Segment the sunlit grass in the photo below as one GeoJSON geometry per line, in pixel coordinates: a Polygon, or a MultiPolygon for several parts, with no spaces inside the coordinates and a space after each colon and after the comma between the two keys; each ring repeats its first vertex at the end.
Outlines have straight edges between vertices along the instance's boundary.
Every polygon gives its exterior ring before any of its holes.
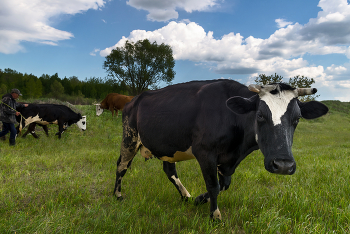
{"type": "MultiPolygon", "coordinates": [[[[121,117],[112,120],[110,112],[103,113],[100,117],[95,116],[95,106],[79,106],[87,117],[87,130],[82,132],[75,126],[71,126],[62,136],[60,140],[54,135],[58,129],[56,125],[50,126],[49,132],[50,136],[46,137],[43,132],[39,132],[40,138],[36,139],[29,135],[24,139],[18,138],[16,148],[10,148],[7,142],[0,142],[0,233],[279,233],[346,233],[350,231],[350,190],[348,184],[350,180],[349,172],[350,168],[350,119],[347,114],[334,112],[318,120],[300,122],[294,137],[293,151],[297,165],[297,172],[291,176],[274,175],[266,171],[263,164],[263,155],[258,151],[253,152],[240,164],[232,178],[232,184],[228,190],[219,195],[218,201],[224,222],[211,222],[209,218],[209,204],[194,206],[192,201],[182,202],[177,191],[167,178],[162,169],[162,162],[156,159],[146,161],[140,156],[136,157],[131,168],[124,177],[122,188],[124,200],[119,202],[112,194],[115,180],[116,162],[118,157],[122,132],[121,117]]],[[[193,197],[205,192],[205,185],[197,162],[193,160],[177,164],[179,177],[193,197]]]]}

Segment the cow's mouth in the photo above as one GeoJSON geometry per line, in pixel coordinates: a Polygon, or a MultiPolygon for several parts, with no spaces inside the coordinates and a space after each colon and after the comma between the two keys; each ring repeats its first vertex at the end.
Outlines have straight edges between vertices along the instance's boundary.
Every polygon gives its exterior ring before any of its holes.
{"type": "Polygon", "coordinates": [[[286,175],[291,175],[295,173],[296,169],[296,164],[294,160],[280,159],[275,159],[271,160],[266,169],[270,172],[272,173],[286,175]]]}

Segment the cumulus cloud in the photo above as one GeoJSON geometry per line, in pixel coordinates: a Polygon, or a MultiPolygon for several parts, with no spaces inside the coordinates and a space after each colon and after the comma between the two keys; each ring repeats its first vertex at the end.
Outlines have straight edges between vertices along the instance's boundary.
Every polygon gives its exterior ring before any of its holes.
{"type": "Polygon", "coordinates": [[[204,11],[209,9],[217,5],[217,0],[180,0],[182,1],[174,0],[166,0],[168,1],[160,0],[131,0],[127,1],[128,6],[129,5],[140,10],[145,10],[149,12],[147,16],[148,20],[157,21],[167,21],[173,19],[178,19],[178,14],[177,10],[184,10],[190,13],[193,11],[204,11]]]}
{"type": "Polygon", "coordinates": [[[63,14],[67,14],[72,15],[86,11],[90,9],[97,9],[105,5],[104,0],[62,0],[58,1],[36,0],[32,0],[28,1],[24,0],[2,0],[0,10],[0,53],[7,53],[5,54],[15,53],[24,49],[20,42],[27,41],[53,45],[57,45],[58,41],[72,38],[74,34],[51,27],[52,23],[50,20],[53,17],[63,14]]]}
{"type": "MultiPolygon", "coordinates": [[[[346,0],[321,0],[318,5],[322,9],[318,14],[317,18],[311,18],[305,26],[298,23],[287,22],[282,19],[275,20],[279,27],[269,38],[264,39],[251,36],[245,38],[238,33],[229,33],[218,39],[214,37],[211,31],[206,32],[201,26],[193,22],[171,22],[162,28],[154,31],[136,30],[132,31],[128,37],[124,37],[115,45],[100,51],[101,57],[109,54],[113,48],[123,46],[126,40],[135,41],[145,39],[171,45],[175,59],[180,60],[189,60],[205,64],[217,73],[224,74],[255,74],[259,73],[272,74],[277,73],[289,77],[300,75],[314,78],[325,86],[330,85],[334,75],[344,74],[350,70],[350,66],[333,66],[326,68],[310,64],[302,57],[306,54],[316,55],[343,54],[350,57],[350,12],[350,7],[346,0]]],[[[136,0],[128,2],[136,5],[136,0]]]]}
{"type": "Polygon", "coordinates": [[[343,66],[337,66],[333,64],[329,67],[327,67],[327,70],[328,74],[334,74],[336,75],[341,74],[347,71],[347,70],[348,69],[343,66]]]}
{"type": "Polygon", "coordinates": [[[283,28],[288,25],[293,24],[293,22],[284,21],[286,20],[284,19],[276,19],[275,21],[277,24],[278,28],[283,28]]]}

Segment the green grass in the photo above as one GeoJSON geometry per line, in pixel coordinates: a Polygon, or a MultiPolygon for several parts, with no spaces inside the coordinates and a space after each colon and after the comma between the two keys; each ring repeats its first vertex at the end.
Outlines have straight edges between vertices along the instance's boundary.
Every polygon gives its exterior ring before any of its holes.
{"type": "MultiPolygon", "coordinates": [[[[209,204],[194,206],[193,201],[182,202],[179,195],[162,170],[162,162],[154,158],[146,162],[138,155],[123,180],[122,190],[124,197],[124,201],[118,201],[112,194],[115,180],[116,162],[118,158],[122,132],[121,117],[112,120],[110,111],[104,113],[99,117],[95,116],[95,106],[78,106],[87,117],[87,131],[81,132],[75,124],[65,132],[60,140],[54,135],[58,129],[57,125],[50,126],[48,138],[41,132],[37,133],[42,137],[36,140],[30,135],[25,138],[18,138],[16,147],[12,148],[8,145],[8,141],[0,143],[0,233],[350,233],[350,159],[350,117],[341,105],[333,108],[332,102],[330,114],[317,120],[300,122],[294,137],[293,151],[297,165],[297,172],[291,176],[283,176],[271,174],[264,169],[263,156],[259,151],[255,151],[240,164],[232,178],[232,184],[228,190],[220,194],[218,200],[224,222],[212,222],[209,218],[209,204]]],[[[195,160],[177,163],[179,178],[194,198],[205,191],[205,185],[198,164],[195,160]]]]}

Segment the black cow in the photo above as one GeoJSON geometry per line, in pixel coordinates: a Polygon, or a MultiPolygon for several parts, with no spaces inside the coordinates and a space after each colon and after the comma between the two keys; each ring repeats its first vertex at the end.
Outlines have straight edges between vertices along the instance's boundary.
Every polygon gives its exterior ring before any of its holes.
{"type": "Polygon", "coordinates": [[[52,124],[56,124],[59,126],[59,130],[56,134],[61,139],[61,135],[67,127],[75,123],[76,123],[81,130],[86,130],[86,117],[81,115],[80,113],[76,113],[68,107],[64,105],[48,104],[29,104],[28,107],[24,107],[17,110],[22,114],[16,117],[19,124],[17,128],[17,132],[19,132],[28,125],[30,126],[27,132],[30,131],[35,138],[35,124],[44,125],[52,124]],[[32,133],[34,129],[34,134],[32,133]]]}
{"type": "Polygon", "coordinates": [[[291,150],[294,132],[300,118],[311,119],[319,117],[327,113],[328,109],[324,104],[315,101],[303,103],[298,100],[298,96],[316,93],[317,89],[296,89],[284,84],[274,84],[263,86],[252,85],[248,87],[231,80],[214,80],[210,81],[196,81],[169,86],[159,90],[142,93],[125,106],[123,112],[123,136],[119,158],[117,162],[117,168],[114,194],[121,200],[121,182],[136,153],[140,150],[142,156],[147,158],[153,155],[163,161],[163,169],[169,179],[175,186],[184,200],[191,196],[178,178],[174,162],[191,159],[198,159],[206,185],[207,192],[195,198],[195,204],[202,204],[210,201],[210,217],[221,220],[221,214],[218,208],[217,199],[219,192],[228,189],[231,181],[231,176],[241,161],[254,150],[260,149],[265,157],[264,162],[266,170],[272,173],[292,175],[295,171],[296,165],[291,150]]]}

